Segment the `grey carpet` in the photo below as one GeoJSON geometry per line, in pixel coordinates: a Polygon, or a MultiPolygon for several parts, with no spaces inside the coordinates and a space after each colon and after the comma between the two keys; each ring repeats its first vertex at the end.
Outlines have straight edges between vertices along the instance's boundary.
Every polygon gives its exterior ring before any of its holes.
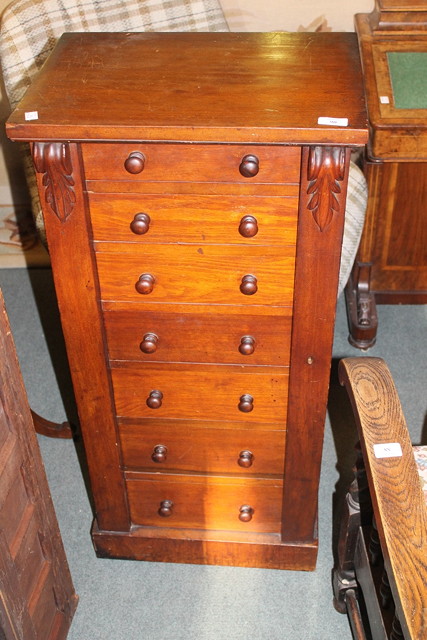
{"type": "MultiPolygon", "coordinates": [[[[72,640],[239,640],[244,637],[253,640],[352,640],[346,617],[335,612],[332,603],[331,575],[337,518],[335,506],[350,482],[356,436],[347,399],[336,380],[336,365],[340,357],[363,355],[347,343],[347,326],[343,301],[339,299],[330,393],[319,499],[319,555],[317,569],[313,573],[96,559],[90,540],[91,512],[78,455],[80,447],[72,442],[38,437],[73,579],[80,601],[68,638],[72,640]]],[[[49,270],[0,270],[0,285],[4,294],[31,406],[46,417],[60,422],[75,413],[49,270]]],[[[409,425],[413,441],[427,443],[427,306],[379,306],[379,342],[368,354],[383,357],[391,368],[409,425]]]]}

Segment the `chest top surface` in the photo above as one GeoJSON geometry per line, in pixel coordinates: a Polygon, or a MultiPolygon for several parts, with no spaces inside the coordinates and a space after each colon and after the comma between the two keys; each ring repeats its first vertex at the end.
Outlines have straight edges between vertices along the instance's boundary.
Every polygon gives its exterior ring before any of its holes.
{"type": "Polygon", "coordinates": [[[356,35],[343,33],[67,33],[62,36],[44,67],[7,123],[8,136],[15,140],[117,140],[293,143],[363,145],[367,137],[365,105],[356,35]],[[347,118],[347,126],[337,126],[333,121],[347,118]],[[329,124],[318,124],[319,117],[333,119],[329,124]],[[29,120],[26,114],[35,112],[36,119],[29,120]]]}

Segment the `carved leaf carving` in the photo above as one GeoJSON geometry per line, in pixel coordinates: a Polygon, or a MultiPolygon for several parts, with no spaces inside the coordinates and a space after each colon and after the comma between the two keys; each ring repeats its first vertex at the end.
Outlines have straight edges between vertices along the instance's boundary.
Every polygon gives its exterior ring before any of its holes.
{"type": "Polygon", "coordinates": [[[325,230],[331,222],[335,213],[339,212],[340,208],[340,202],[337,195],[341,193],[341,187],[339,183],[343,181],[345,173],[345,151],[343,148],[321,147],[311,147],[308,163],[308,178],[309,184],[307,190],[307,194],[311,196],[307,206],[312,213],[315,221],[321,231],[325,230]]]}
{"type": "Polygon", "coordinates": [[[43,174],[42,183],[45,189],[45,201],[57,216],[61,222],[65,222],[73,210],[76,200],[74,188],[75,183],[72,174],[72,166],[70,154],[69,145],[61,142],[47,143],[39,142],[34,144],[33,151],[33,159],[36,171],[43,174]]]}

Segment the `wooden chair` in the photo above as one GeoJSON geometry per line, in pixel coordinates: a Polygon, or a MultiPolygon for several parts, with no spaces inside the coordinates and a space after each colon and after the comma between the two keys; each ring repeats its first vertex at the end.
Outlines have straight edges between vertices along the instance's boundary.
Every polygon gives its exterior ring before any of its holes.
{"type": "Polygon", "coordinates": [[[339,611],[348,613],[354,637],[358,640],[370,639],[379,640],[421,640],[427,637],[427,505],[423,486],[427,488],[427,447],[412,447],[398,396],[390,372],[382,359],[365,357],[345,359],[340,364],[340,383],[346,386],[352,403],[360,439],[360,453],[355,468],[355,478],[347,495],[341,526],[336,567],[333,578],[335,605],[339,611]]]}
{"type": "MultiPolygon", "coordinates": [[[[60,35],[65,32],[104,31],[124,31],[128,32],[151,31],[229,31],[219,0],[171,0],[167,1],[129,0],[120,3],[115,0],[65,0],[59,3],[55,0],[15,0],[7,6],[1,17],[0,32],[0,57],[4,84],[11,108],[15,107],[28,88],[53,48],[60,35]]],[[[45,242],[44,225],[33,165],[28,146],[23,149],[23,162],[31,200],[31,210],[41,237],[45,242]]],[[[36,432],[52,437],[70,438],[72,434],[69,423],[55,424],[32,411],[36,432]]]]}

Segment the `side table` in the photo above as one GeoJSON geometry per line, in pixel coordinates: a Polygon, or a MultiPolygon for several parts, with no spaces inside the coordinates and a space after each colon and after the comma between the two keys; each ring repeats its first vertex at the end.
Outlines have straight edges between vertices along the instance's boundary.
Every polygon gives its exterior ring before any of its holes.
{"type": "Polygon", "coordinates": [[[356,15],[356,29],[359,39],[367,101],[370,129],[370,138],[364,165],[369,194],[365,225],[357,257],[345,292],[347,305],[351,343],[360,348],[368,348],[375,343],[378,324],[376,304],[427,304],[427,3],[389,0],[377,0],[374,13],[356,15]]]}

